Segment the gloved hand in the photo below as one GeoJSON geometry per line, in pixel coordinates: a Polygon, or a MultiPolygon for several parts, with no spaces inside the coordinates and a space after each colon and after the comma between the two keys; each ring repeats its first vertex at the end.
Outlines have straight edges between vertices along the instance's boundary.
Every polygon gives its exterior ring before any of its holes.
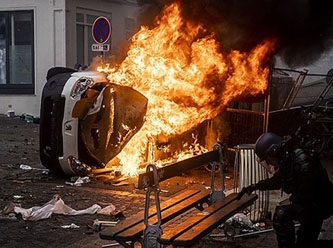
{"type": "Polygon", "coordinates": [[[258,188],[255,187],[257,186],[253,184],[246,187],[243,187],[240,192],[239,192],[237,196],[237,200],[240,200],[241,199],[243,195],[247,194],[249,195],[258,188]]]}

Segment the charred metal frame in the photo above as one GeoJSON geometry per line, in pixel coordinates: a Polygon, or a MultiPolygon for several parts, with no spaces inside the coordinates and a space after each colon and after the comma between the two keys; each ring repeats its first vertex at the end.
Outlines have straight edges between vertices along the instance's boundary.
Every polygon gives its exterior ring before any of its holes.
{"type": "Polygon", "coordinates": [[[288,69],[274,68],[274,70],[280,71],[295,72],[299,74],[292,87],[284,103],[283,108],[279,111],[281,112],[280,116],[287,116],[296,120],[289,120],[292,125],[296,125],[296,130],[292,131],[288,130],[289,133],[285,133],[286,129],[281,135],[294,135],[296,139],[300,142],[300,144],[308,148],[313,149],[320,153],[321,152],[332,148],[333,122],[332,108],[327,106],[333,102],[326,102],[324,106],[320,105],[333,85],[333,70],[331,70],[326,74],[311,74],[306,70],[300,71],[288,69]],[[295,106],[291,107],[301,87],[306,76],[317,76],[326,77],[326,84],[325,86],[318,95],[313,103],[308,103],[304,105],[295,106]],[[291,114],[295,112],[295,116],[291,114]],[[292,112],[289,114],[286,112],[292,112]]]}

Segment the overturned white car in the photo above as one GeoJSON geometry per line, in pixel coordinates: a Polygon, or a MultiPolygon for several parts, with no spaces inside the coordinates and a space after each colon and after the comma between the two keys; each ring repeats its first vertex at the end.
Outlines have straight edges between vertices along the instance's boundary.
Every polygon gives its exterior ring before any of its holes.
{"type": "Polygon", "coordinates": [[[79,72],[69,68],[57,67],[49,69],[47,76],[47,81],[43,89],[41,102],[40,123],[40,156],[42,164],[53,172],[69,175],[85,175],[93,168],[103,168],[113,158],[117,155],[138,130],[142,127],[147,108],[147,98],[137,91],[129,87],[117,85],[109,82],[105,74],[94,71],[85,71],[79,72]]]}

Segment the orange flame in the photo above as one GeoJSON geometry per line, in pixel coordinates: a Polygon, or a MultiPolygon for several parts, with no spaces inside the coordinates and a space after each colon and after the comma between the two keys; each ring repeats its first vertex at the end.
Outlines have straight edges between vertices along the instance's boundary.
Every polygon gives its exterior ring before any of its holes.
{"type": "MultiPolygon", "coordinates": [[[[233,51],[225,56],[219,53],[219,45],[215,40],[213,35],[201,37],[205,31],[203,27],[185,21],[181,18],[179,6],[174,3],[165,8],[154,29],[143,27],[133,36],[131,45],[126,58],[116,69],[108,66],[101,67],[97,70],[109,73],[108,78],[111,82],[132,87],[148,98],[148,106],[145,124],[141,129],[131,140],[117,157],[120,158],[122,174],[135,175],[139,165],[144,163],[146,150],[150,150],[149,146],[154,146],[154,139],[160,135],[164,137],[179,135],[198,126],[203,121],[212,119],[222,112],[229,102],[240,96],[255,95],[261,94],[266,90],[269,72],[269,68],[262,65],[265,60],[272,54],[274,47],[274,41],[265,41],[248,53],[233,51]],[[197,38],[200,34],[201,38],[197,38]]],[[[185,145],[192,155],[203,150],[194,143],[185,145]]]]}

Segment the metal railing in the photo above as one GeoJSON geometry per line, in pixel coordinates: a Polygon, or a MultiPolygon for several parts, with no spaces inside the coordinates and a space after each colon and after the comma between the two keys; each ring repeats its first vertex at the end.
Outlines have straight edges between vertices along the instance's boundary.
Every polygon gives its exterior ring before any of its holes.
{"type": "MultiPolygon", "coordinates": [[[[261,180],[268,178],[268,171],[262,166],[257,162],[255,153],[254,152],[254,144],[243,144],[235,147],[235,163],[234,168],[235,192],[239,191],[244,187],[254,184],[261,180]],[[238,183],[238,185],[235,184],[238,183]]],[[[257,222],[265,219],[267,215],[269,206],[269,191],[255,191],[254,193],[258,194],[259,197],[249,209],[248,217],[249,217],[251,221],[257,222]]]]}

